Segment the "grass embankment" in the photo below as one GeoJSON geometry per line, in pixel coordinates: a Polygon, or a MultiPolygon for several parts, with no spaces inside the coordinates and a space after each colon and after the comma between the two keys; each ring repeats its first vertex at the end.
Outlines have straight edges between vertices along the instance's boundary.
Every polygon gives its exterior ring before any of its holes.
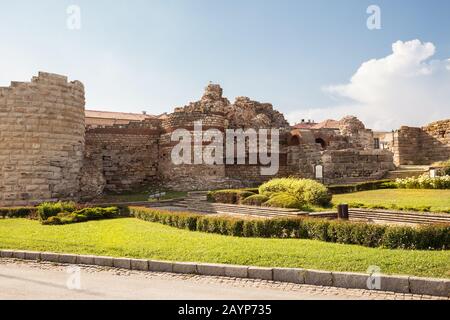
{"type": "Polygon", "coordinates": [[[0,220],[0,248],[7,249],[46,251],[80,254],[89,254],[152,259],[249,265],[279,267],[295,267],[339,271],[365,272],[369,266],[379,266],[384,274],[403,274],[432,277],[450,278],[450,251],[423,251],[374,249],[351,245],[343,245],[310,240],[239,238],[181,230],[154,223],[145,222],[132,218],[97,221],[61,226],[41,226],[39,222],[22,219],[10,219],[0,220]]]}
{"type": "Polygon", "coordinates": [[[450,190],[394,189],[384,189],[380,190],[367,191],[345,194],[333,195],[333,205],[337,205],[341,203],[356,204],[361,204],[368,207],[380,206],[389,209],[399,209],[423,211],[440,212],[450,212],[450,190]]]}

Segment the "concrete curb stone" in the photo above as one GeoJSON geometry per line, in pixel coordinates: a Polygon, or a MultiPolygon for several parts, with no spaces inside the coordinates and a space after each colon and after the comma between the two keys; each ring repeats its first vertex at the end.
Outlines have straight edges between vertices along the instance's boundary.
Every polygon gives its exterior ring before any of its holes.
{"type": "Polygon", "coordinates": [[[77,258],[77,262],[78,264],[89,265],[94,265],[95,261],[95,257],[92,255],[78,255],[77,258]]]}
{"type": "Polygon", "coordinates": [[[247,266],[239,266],[225,265],[225,275],[226,277],[239,278],[248,278],[248,271],[249,267],[247,266]]]}
{"type": "MultiPolygon", "coordinates": [[[[0,257],[61,263],[104,266],[144,271],[163,272],[189,274],[198,274],[212,276],[223,276],[237,278],[248,278],[301,284],[356,289],[368,289],[367,282],[369,275],[360,273],[334,272],[293,268],[268,268],[218,264],[183,262],[176,262],[108,257],[87,255],[60,254],[48,252],[39,252],[16,250],[0,250],[0,257]]],[[[380,275],[380,290],[401,293],[407,293],[433,296],[450,297],[450,280],[414,277],[410,276],[396,276],[380,275]]]]}
{"type": "Polygon", "coordinates": [[[42,252],[40,256],[41,256],[41,260],[44,261],[58,263],[59,261],[59,254],[47,252],[42,252]]]}
{"type": "Polygon", "coordinates": [[[248,272],[248,274],[249,278],[254,279],[270,280],[271,282],[273,279],[273,268],[253,267],[249,267],[248,272]]]}
{"type": "Polygon", "coordinates": [[[368,287],[368,283],[369,275],[367,274],[362,274],[342,272],[332,272],[333,284],[333,286],[342,288],[363,289],[369,289],[368,287]]]}
{"type": "Polygon", "coordinates": [[[35,260],[37,261],[41,259],[41,254],[40,252],[36,252],[26,251],[25,254],[25,260],[35,260]]]}
{"type": "Polygon", "coordinates": [[[114,265],[114,261],[113,263],[114,258],[110,257],[98,256],[94,256],[94,264],[100,266],[113,267],[114,265]]]}
{"type": "Polygon", "coordinates": [[[304,275],[306,270],[294,268],[274,268],[273,271],[273,280],[276,281],[293,283],[300,284],[304,284],[305,282],[304,275]]]}
{"type": "Polygon", "coordinates": [[[441,296],[450,297],[450,281],[442,279],[433,279],[414,277],[410,277],[409,282],[410,292],[413,294],[427,295],[436,296],[441,296]]]}
{"type": "Polygon", "coordinates": [[[187,263],[189,262],[184,263],[180,262],[174,262],[173,265],[173,271],[174,273],[189,274],[196,274],[197,272],[197,264],[193,263],[187,263]]]}
{"type": "Polygon", "coordinates": [[[333,279],[332,272],[315,270],[305,270],[304,274],[305,284],[311,285],[322,286],[326,286],[330,287],[333,286],[333,279]]]}
{"type": "Polygon", "coordinates": [[[131,262],[131,269],[133,270],[144,271],[148,271],[149,269],[149,262],[148,260],[140,259],[131,259],[130,264],[131,262]]]}
{"type": "MultiPolygon", "coordinates": [[[[217,264],[211,264],[199,263],[201,264],[197,264],[197,273],[201,275],[212,276],[225,276],[226,272],[225,269],[225,265],[217,264]]],[[[232,270],[229,271],[232,272],[232,270]]]]}
{"type": "Polygon", "coordinates": [[[76,264],[77,262],[78,257],[77,255],[69,254],[61,254],[60,256],[59,254],[59,258],[58,262],[60,263],[69,264],[76,264]]]}
{"type": "Polygon", "coordinates": [[[0,255],[3,258],[12,258],[14,254],[15,253],[11,250],[1,250],[0,255]]]}
{"type": "Polygon", "coordinates": [[[149,263],[149,271],[158,272],[167,272],[172,273],[173,271],[173,263],[171,262],[162,261],[150,260],[149,263]]]}
{"type": "Polygon", "coordinates": [[[113,266],[117,268],[126,269],[130,270],[131,268],[131,259],[123,258],[114,258],[113,261],[113,266]]]}

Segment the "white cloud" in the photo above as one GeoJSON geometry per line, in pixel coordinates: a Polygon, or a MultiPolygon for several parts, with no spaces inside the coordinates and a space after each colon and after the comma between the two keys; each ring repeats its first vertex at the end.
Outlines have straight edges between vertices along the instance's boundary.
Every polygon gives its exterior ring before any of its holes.
{"type": "Polygon", "coordinates": [[[431,60],[435,53],[436,49],[432,43],[423,43],[418,40],[405,42],[399,41],[392,45],[393,53],[385,58],[371,60],[363,63],[347,84],[335,85],[324,88],[325,92],[332,94],[339,101],[336,105],[326,108],[304,110],[292,113],[288,117],[291,122],[297,122],[299,118],[313,119],[340,118],[348,114],[357,115],[368,127],[378,130],[389,130],[398,128],[402,125],[421,126],[433,121],[450,117],[450,60],[431,60]]]}

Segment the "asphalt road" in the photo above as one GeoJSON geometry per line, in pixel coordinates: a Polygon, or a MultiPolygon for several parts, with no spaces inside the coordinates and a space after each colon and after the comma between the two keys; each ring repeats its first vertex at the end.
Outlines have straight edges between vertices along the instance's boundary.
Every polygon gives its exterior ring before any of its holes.
{"type": "Polygon", "coordinates": [[[43,300],[48,299],[83,299],[94,300],[101,299],[170,300],[209,300],[214,299],[233,300],[247,299],[251,300],[306,299],[376,299],[405,297],[391,294],[370,292],[358,290],[314,287],[254,280],[228,279],[209,277],[152,273],[93,267],[72,268],[68,266],[0,260],[0,300],[18,299],[22,300],[33,299],[43,300]]]}

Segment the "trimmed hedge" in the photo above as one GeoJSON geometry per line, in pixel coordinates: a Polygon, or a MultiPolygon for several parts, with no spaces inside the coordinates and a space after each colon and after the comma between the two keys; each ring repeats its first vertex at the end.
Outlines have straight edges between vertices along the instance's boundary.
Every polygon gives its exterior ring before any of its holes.
{"type": "Polygon", "coordinates": [[[358,192],[362,191],[366,191],[382,189],[393,189],[397,188],[396,183],[391,180],[375,180],[377,181],[372,181],[354,184],[346,185],[334,185],[328,186],[329,191],[333,194],[341,194],[358,192]]]}
{"type": "Polygon", "coordinates": [[[196,214],[187,212],[177,213],[162,210],[136,207],[130,207],[131,214],[140,219],[151,222],[155,222],[186,230],[220,234],[229,236],[246,237],[310,239],[345,244],[352,244],[370,247],[381,247],[393,249],[440,250],[450,249],[450,225],[443,225],[424,226],[418,228],[393,226],[343,221],[333,221],[310,218],[287,218],[268,220],[244,220],[232,217],[218,217],[196,214]]]}
{"type": "Polygon", "coordinates": [[[258,189],[230,189],[228,190],[222,190],[212,191],[208,192],[207,197],[208,201],[213,202],[231,204],[240,204],[244,200],[249,197],[255,195],[255,192],[251,192],[258,189]]]}
{"type": "Polygon", "coordinates": [[[267,201],[262,205],[268,207],[281,208],[298,209],[304,207],[304,204],[301,202],[294,196],[288,193],[276,193],[267,201]]]}
{"type": "Polygon", "coordinates": [[[9,208],[0,208],[0,218],[30,218],[35,217],[37,212],[36,208],[32,207],[13,207],[9,208]]]}
{"type": "Polygon", "coordinates": [[[242,201],[241,202],[242,205],[257,206],[261,206],[270,199],[268,197],[264,195],[255,194],[246,198],[242,201]]]}
{"type": "Polygon", "coordinates": [[[61,212],[56,215],[52,216],[45,220],[40,221],[44,225],[59,225],[76,223],[89,221],[92,220],[110,219],[120,217],[120,212],[119,208],[115,207],[111,207],[103,208],[97,207],[95,208],[86,208],[79,210],[71,212],[61,212]]]}

